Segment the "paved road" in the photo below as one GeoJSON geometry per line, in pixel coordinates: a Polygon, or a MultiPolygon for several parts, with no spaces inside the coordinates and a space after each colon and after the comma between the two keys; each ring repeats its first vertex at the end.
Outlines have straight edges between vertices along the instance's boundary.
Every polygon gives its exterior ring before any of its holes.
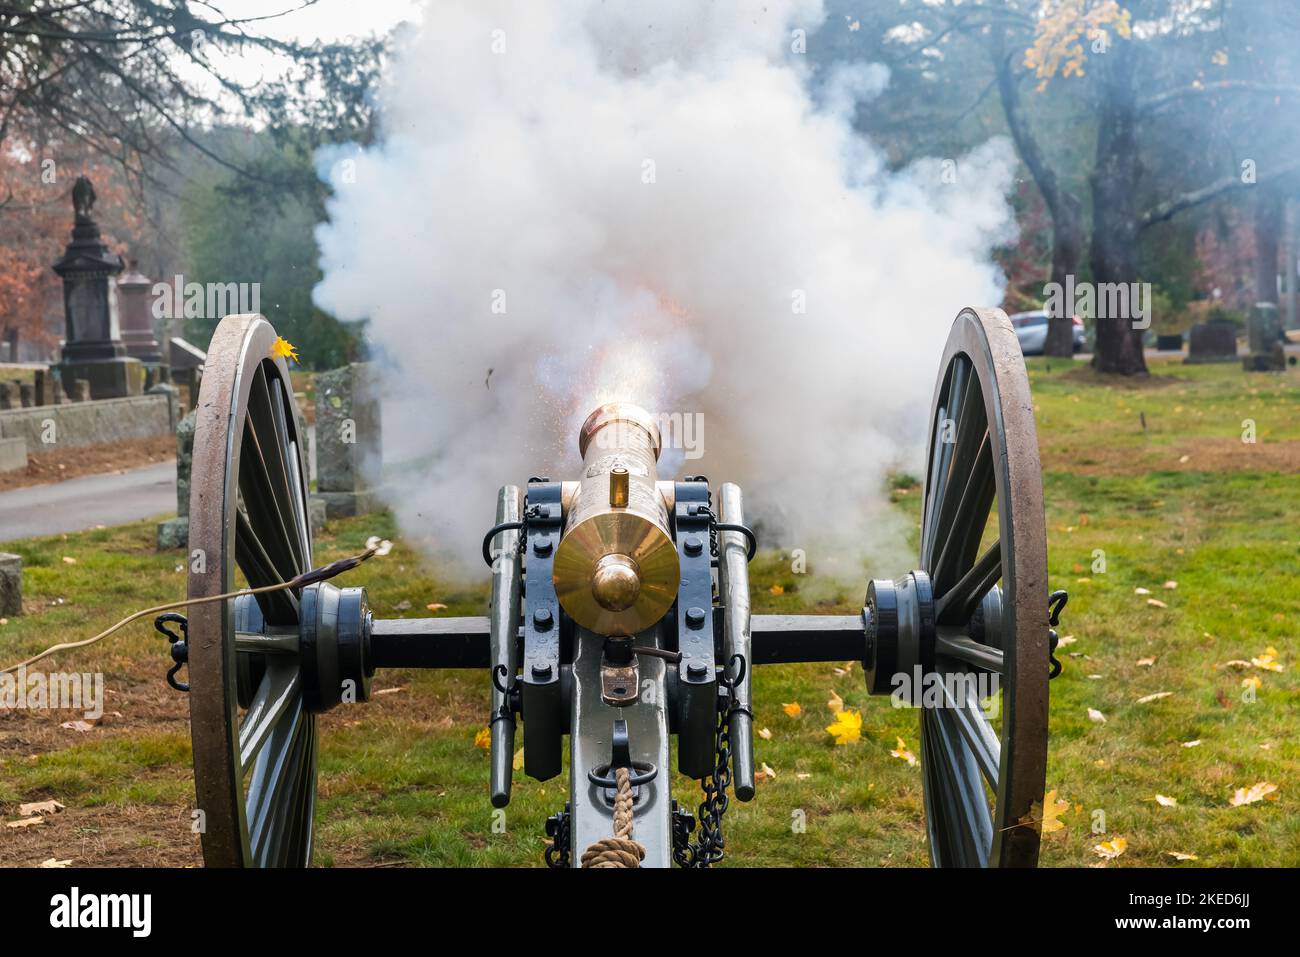
{"type": "Polygon", "coordinates": [[[84,530],[100,525],[113,526],[157,515],[174,514],[176,505],[175,462],[164,462],[120,473],[86,476],[57,483],[18,489],[0,493],[0,541],[84,530]]]}

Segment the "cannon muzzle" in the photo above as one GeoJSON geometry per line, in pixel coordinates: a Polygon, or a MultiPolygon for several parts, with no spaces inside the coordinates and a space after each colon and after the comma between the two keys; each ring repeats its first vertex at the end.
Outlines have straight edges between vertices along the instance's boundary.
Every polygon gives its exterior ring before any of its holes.
{"type": "Polygon", "coordinates": [[[577,624],[601,635],[633,636],[658,622],[672,606],[678,592],[679,558],[671,536],[666,504],[657,488],[657,461],[661,446],[660,432],[652,417],[640,407],[623,402],[602,405],[589,415],[580,431],[579,449],[583,459],[583,471],[554,560],[553,581],[560,604],[577,624]]]}

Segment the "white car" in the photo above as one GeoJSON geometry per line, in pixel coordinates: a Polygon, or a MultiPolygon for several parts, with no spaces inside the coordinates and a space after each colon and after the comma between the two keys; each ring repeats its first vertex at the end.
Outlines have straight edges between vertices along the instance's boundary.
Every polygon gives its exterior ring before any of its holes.
{"type": "MultiPolygon", "coordinates": [[[[1010,319],[1024,355],[1040,355],[1044,352],[1048,331],[1048,316],[1045,310],[1036,310],[1010,315],[1010,319]]],[[[1078,352],[1085,348],[1086,342],[1083,322],[1078,316],[1072,317],[1073,351],[1078,352]]]]}

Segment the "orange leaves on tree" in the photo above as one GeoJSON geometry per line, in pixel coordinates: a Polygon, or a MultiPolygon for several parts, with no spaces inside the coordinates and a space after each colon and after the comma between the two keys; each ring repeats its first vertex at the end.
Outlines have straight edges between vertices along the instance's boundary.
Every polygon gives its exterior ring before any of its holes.
{"type": "Polygon", "coordinates": [[[1036,27],[1033,45],[1026,51],[1024,64],[1040,81],[1037,89],[1041,92],[1052,78],[1059,75],[1063,78],[1083,75],[1087,54],[1084,44],[1095,45],[1093,49],[1105,49],[1099,44],[1108,44],[1111,30],[1124,39],[1131,37],[1130,13],[1119,6],[1116,0],[1044,0],[1036,27]]]}

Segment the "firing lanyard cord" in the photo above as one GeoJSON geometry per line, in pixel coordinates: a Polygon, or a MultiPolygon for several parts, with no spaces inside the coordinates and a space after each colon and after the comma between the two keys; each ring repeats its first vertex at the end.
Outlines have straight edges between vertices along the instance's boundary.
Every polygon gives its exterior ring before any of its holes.
{"type": "Polygon", "coordinates": [[[88,646],[106,638],[133,621],[168,610],[209,603],[249,595],[257,595],[301,587],[332,578],[359,565],[374,555],[378,546],[368,548],[363,552],[303,573],[288,581],[251,589],[242,589],[211,596],[185,599],[141,610],[134,613],[93,637],[79,641],[56,644],[30,658],[0,670],[1,675],[15,672],[58,652],[76,649],[88,646]]]}
{"type": "Polygon", "coordinates": [[[581,868],[617,868],[622,869],[639,868],[646,852],[645,847],[633,839],[633,807],[634,801],[629,769],[622,767],[615,769],[616,789],[613,818],[614,835],[591,844],[581,856],[581,868]]]}

